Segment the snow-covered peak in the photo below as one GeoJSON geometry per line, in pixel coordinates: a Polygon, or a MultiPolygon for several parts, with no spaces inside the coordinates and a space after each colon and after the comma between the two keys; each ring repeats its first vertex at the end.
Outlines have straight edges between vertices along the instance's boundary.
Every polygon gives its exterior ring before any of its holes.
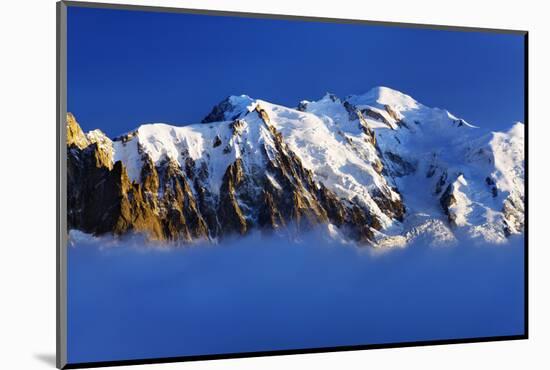
{"type": "Polygon", "coordinates": [[[406,111],[416,109],[422,106],[415,99],[403,93],[384,86],[380,86],[372,89],[366,93],[361,95],[351,95],[346,100],[357,106],[361,106],[366,105],[371,106],[382,107],[386,105],[390,106],[394,109],[400,111],[406,111]]]}
{"type": "Polygon", "coordinates": [[[110,143],[111,141],[102,131],[98,129],[94,129],[94,130],[88,132],[86,135],[87,138],[90,143],[96,143],[101,144],[110,143]]]}
{"type": "Polygon", "coordinates": [[[518,121],[514,123],[511,129],[507,132],[510,137],[510,138],[514,139],[521,140],[523,145],[523,143],[525,130],[525,127],[523,123],[518,121]]]}
{"type": "Polygon", "coordinates": [[[469,148],[467,157],[470,162],[483,167],[490,171],[497,171],[503,173],[509,173],[500,184],[499,189],[512,192],[513,186],[508,185],[513,181],[523,178],[524,156],[524,124],[520,122],[516,122],[508,131],[500,132],[492,132],[473,140],[471,144],[466,142],[469,148]]]}
{"type": "Polygon", "coordinates": [[[324,121],[326,125],[330,127],[334,124],[340,125],[349,122],[349,114],[342,102],[336,95],[327,92],[320,100],[314,101],[301,101],[298,107],[298,110],[316,115],[324,121]]]}
{"type": "Polygon", "coordinates": [[[341,102],[340,98],[334,94],[327,91],[321,100],[322,101],[329,102],[327,101],[334,102],[341,102]]]}
{"type": "Polygon", "coordinates": [[[248,95],[242,94],[244,95],[239,95],[237,96],[233,95],[228,97],[229,102],[231,103],[234,109],[234,112],[240,111],[241,112],[248,111],[248,112],[252,111],[255,107],[255,100],[248,96],[248,95]]]}
{"type": "Polygon", "coordinates": [[[241,117],[255,109],[257,102],[247,95],[237,95],[239,96],[233,95],[228,97],[214,107],[210,113],[202,120],[202,123],[207,123],[225,121],[234,120],[241,117]]]}
{"type": "MultiPolygon", "coordinates": [[[[364,94],[341,99],[329,92],[317,101],[302,100],[296,109],[241,95],[228,97],[214,107],[209,115],[200,123],[180,127],[157,123],[142,125],[136,130],[112,141],[112,158],[123,163],[131,180],[140,183],[145,162],[160,168],[166,163],[176,163],[186,175],[200,176],[201,187],[215,198],[222,194],[223,179],[231,165],[238,160],[246,177],[253,178],[255,195],[262,190],[262,181],[269,181],[275,188],[282,187],[279,179],[273,177],[278,168],[290,168],[297,173],[303,167],[313,182],[329,190],[346,205],[354,204],[367,212],[376,224],[376,244],[395,243],[391,238],[415,235],[434,224],[463,228],[473,235],[497,242],[505,240],[507,235],[521,232],[523,228],[524,158],[524,124],[517,122],[509,131],[486,134],[446,110],[423,105],[406,94],[384,87],[377,87],[364,94]],[[278,162],[281,156],[297,159],[291,163],[278,162]]],[[[105,147],[111,143],[99,129],[88,133],[83,140],[105,147]]],[[[449,236],[453,231],[445,229],[449,236]]]]}
{"type": "Polygon", "coordinates": [[[502,190],[512,193],[517,190],[523,188],[524,166],[524,125],[520,122],[516,122],[508,132],[496,132],[492,133],[492,138],[489,143],[494,159],[494,166],[498,173],[497,184],[502,190]]]}

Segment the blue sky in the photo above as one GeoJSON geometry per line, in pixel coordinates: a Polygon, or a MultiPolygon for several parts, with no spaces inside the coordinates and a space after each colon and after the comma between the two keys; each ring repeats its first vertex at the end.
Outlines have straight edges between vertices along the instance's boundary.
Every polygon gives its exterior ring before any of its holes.
{"type": "Polygon", "coordinates": [[[295,106],[301,99],[318,100],[327,90],[340,96],[364,93],[374,86],[383,85],[405,92],[426,105],[445,108],[470,122],[491,130],[503,130],[524,117],[524,61],[523,36],[506,34],[445,31],[391,27],[209,16],[68,7],[68,110],[74,113],[84,130],[99,128],[113,137],[148,122],[165,122],[180,125],[199,122],[215,104],[229,95],[245,94],[288,106],[295,106]]]}

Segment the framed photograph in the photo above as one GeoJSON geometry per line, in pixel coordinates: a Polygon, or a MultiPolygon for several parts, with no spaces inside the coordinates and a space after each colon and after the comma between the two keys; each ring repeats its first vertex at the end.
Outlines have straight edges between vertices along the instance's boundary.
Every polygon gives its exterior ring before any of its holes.
{"type": "Polygon", "coordinates": [[[520,339],[528,338],[527,295],[527,171],[527,32],[372,21],[245,13],[62,1],[58,3],[57,136],[58,140],[57,367],[72,368],[520,339]]]}

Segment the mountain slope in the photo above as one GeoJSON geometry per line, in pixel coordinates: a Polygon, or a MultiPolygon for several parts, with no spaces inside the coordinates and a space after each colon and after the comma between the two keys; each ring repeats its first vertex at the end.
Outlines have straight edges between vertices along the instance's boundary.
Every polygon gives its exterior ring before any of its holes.
{"type": "Polygon", "coordinates": [[[523,232],[523,125],[519,122],[507,133],[478,134],[479,129],[441,109],[426,107],[405,94],[380,86],[363,95],[349,96],[343,100],[329,93],[318,101],[303,101],[294,109],[251,98],[245,95],[229,97],[214,107],[201,123],[180,127],[163,124],[146,124],[132,132],[111,140],[97,129],[85,135],[72,115],[68,115],[69,227],[96,234],[142,232],[154,239],[190,241],[201,238],[216,239],[234,234],[244,234],[254,229],[296,234],[318,224],[329,224],[332,231],[349,239],[376,246],[400,246],[419,236],[428,237],[431,242],[450,242],[458,231],[494,242],[503,242],[508,235],[523,232]]]}

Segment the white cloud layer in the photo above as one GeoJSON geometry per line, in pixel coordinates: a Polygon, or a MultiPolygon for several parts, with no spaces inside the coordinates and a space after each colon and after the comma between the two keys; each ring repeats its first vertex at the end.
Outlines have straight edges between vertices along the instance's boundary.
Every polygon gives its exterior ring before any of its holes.
{"type": "Polygon", "coordinates": [[[216,245],[200,245],[174,249],[146,247],[140,237],[117,240],[110,238],[94,238],[73,232],[68,264],[69,340],[69,361],[76,362],[318,347],[520,334],[523,330],[523,237],[518,237],[503,245],[479,245],[463,239],[446,248],[425,246],[419,242],[384,253],[372,253],[373,249],[341,244],[325,237],[324,232],[312,232],[301,237],[298,242],[289,242],[288,238],[277,236],[267,237],[257,234],[216,245]]]}

